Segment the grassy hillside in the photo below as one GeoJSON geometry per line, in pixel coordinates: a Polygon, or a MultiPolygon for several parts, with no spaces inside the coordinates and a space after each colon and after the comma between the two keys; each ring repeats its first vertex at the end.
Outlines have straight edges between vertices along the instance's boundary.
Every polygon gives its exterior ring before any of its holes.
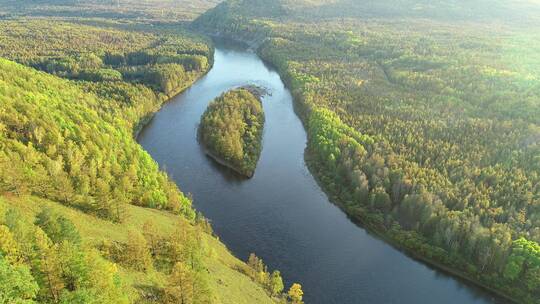
{"type": "MultiPolygon", "coordinates": [[[[154,225],[157,238],[167,238],[177,231],[179,226],[190,227],[183,219],[168,212],[132,206],[127,207],[127,220],[122,223],[115,223],[94,217],[52,201],[30,196],[18,197],[9,196],[0,198],[0,223],[3,223],[6,210],[13,210],[19,215],[22,222],[31,223],[37,215],[45,208],[72,221],[78,230],[82,239],[90,246],[98,248],[105,242],[122,244],[128,242],[129,233],[136,231],[144,231],[143,227],[154,225]]],[[[215,237],[203,232],[204,260],[205,268],[210,274],[208,281],[208,286],[213,296],[213,303],[220,303],[227,304],[274,303],[262,288],[240,270],[246,268],[245,263],[236,259],[215,237]]],[[[129,267],[118,265],[118,272],[126,287],[129,297],[136,299],[145,287],[164,287],[167,283],[167,275],[158,271],[146,272],[137,271],[129,267]]],[[[151,296],[146,299],[139,299],[139,303],[151,303],[151,296]]]]}
{"type": "Polygon", "coordinates": [[[311,169],[323,187],[346,212],[396,245],[433,264],[447,266],[458,274],[522,302],[537,303],[540,297],[538,244],[540,240],[539,135],[540,100],[538,42],[539,24],[536,19],[539,6],[535,1],[454,1],[447,2],[403,1],[378,1],[365,4],[360,1],[282,1],[245,0],[225,2],[197,19],[193,25],[205,31],[247,40],[258,46],[258,54],[276,67],[292,91],[309,135],[307,158],[311,169]],[[501,8],[511,8],[503,19],[498,13],[501,8]]]}
{"type": "MultiPolygon", "coordinates": [[[[22,66],[0,58],[0,95],[2,99],[0,146],[1,185],[0,191],[6,195],[23,196],[33,194],[105,218],[125,222],[127,203],[158,207],[180,212],[188,219],[194,219],[194,213],[187,198],[183,196],[132,138],[130,129],[114,118],[98,112],[99,100],[95,95],[86,93],[67,81],[22,66]]],[[[86,248],[72,222],[47,213],[25,222],[20,217],[8,212],[3,221],[3,242],[0,251],[8,263],[7,269],[8,273],[16,267],[28,270],[37,284],[36,292],[27,292],[14,298],[37,298],[40,302],[79,301],[89,297],[99,302],[133,302],[133,297],[120,297],[123,293],[119,275],[111,264],[102,259],[96,260],[96,250],[86,248]],[[111,281],[95,281],[106,272],[111,281]],[[97,294],[101,288],[104,292],[101,297],[97,294]]],[[[146,242],[139,237],[134,245],[138,252],[128,253],[128,247],[120,247],[117,259],[135,258],[125,264],[135,268],[145,265],[141,270],[149,270],[152,264],[146,242]]],[[[4,296],[10,292],[2,290],[4,296]]]]}
{"type": "Polygon", "coordinates": [[[175,82],[175,89],[188,86],[208,69],[208,65],[195,66],[185,58],[203,58],[209,61],[209,47],[203,40],[169,31],[159,34],[155,31],[130,31],[68,23],[27,20],[1,23],[0,53],[31,67],[27,67],[6,59],[0,59],[0,301],[8,303],[226,303],[270,303],[279,300],[279,292],[270,297],[269,283],[256,280],[256,270],[233,257],[221,243],[211,235],[211,228],[204,218],[192,209],[191,202],[134,140],[133,131],[139,121],[157,109],[167,98],[166,92],[152,82],[158,76],[164,83],[175,82]],[[104,70],[118,78],[85,78],[91,72],[104,70]],[[133,70],[143,74],[152,71],[150,79],[125,77],[133,70]],[[168,74],[166,64],[177,67],[168,74]],[[178,70],[187,77],[178,78],[178,70]],[[36,71],[32,66],[48,72],[36,71]]]}

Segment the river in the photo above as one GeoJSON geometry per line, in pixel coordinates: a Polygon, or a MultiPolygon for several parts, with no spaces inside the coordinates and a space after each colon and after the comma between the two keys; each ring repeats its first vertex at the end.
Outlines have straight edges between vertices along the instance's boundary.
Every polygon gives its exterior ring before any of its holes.
{"type": "Polygon", "coordinates": [[[305,300],[307,304],[358,303],[502,303],[486,292],[427,266],[405,255],[351,222],[341,210],[329,202],[306,167],[303,156],[306,143],[306,134],[300,121],[293,111],[291,94],[284,86],[277,73],[265,65],[255,54],[236,48],[217,46],[215,53],[215,63],[210,72],[182,94],[166,104],[140,133],[138,141],[177,183],[183,192],[192,194],[195,207],[211,220],[215,232],[234,254],[245,261],[252,251],[262,258],[269,268],[280,270],[288,287],[293,282],[301,282],[305,293],[305,300]],[[225,91],[246,84],[256,84],[267,88],[272,93],[263,100],[266,119],[263,140],[263,150],[254,177],[248,180],[239,177],[229,170],[217,164],[203,153],[197,141],[196,131],[199,120],[210,101],[225,91]]]}

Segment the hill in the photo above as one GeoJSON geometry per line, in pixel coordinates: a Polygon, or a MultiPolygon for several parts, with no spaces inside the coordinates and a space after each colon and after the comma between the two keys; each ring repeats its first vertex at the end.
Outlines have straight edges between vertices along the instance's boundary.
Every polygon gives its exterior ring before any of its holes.
{"type": "MultiPolygon", "coordinates": [[[[116,79],[81,79],[81,60],[74,61],[77,65],[61,71],[52,68],[49,72],[69,79],[64,79],[0,58],[0,298],[8,302],[46,303],[174,303],[181,301],[188,303],[274,303],[266,288],[256,283],[252,269],[232,256],[220,242],[211,235],[211,229],[206,220],[192,209],[190,202],[133,138],[133,129],[141,118],[161,105],[167,96],[157,88],[150,89],[145,81],[128,82],[116,79]]],[[[2,53],[28,65],[44,60],[60,60],[83,56],[98,58],[95,68],[123,69],[128,65],[108,65],[101,61],[105,48],[94,42],[89,45],[67,44],[59,38],[68,39],[68,34],[49,31],[48,40],[56,45],[34,52],[31,30],[22,35],[13,34],[25,28],[24,24],[2,32],[2,53]],[[20,43],[15,38],[29,41],[25,48],[7,48],[6,43],[20,43]],[[61,52],[50,57],[49,52],[61,52]]],[[[59,32],[65,26],[70,35],[92,32],[120,41],[122,36],[141,35],[127,32],[103,31],[82,26],[77,33],[73,24],[59,24],[59,32]]],[[[182,82],[184,87],[205,71],[205,67],[182,82]]],[[[149,62],[140,67],[151,70],[155,64],[149,62]]],[[[54,23],[41,22],[52,30],[54,23]]]]}
{"type": "MultiPolygon", "coordinates": [[[[145,237],[151,237],[157,239],[165,239],[169,238],[180,229],[192,227],[182,219],[168,212],[132,206],[128,206],[126,211],[127,219],[122,223],[115,223],[92,216],[55,202],[31,196],[17,197],[2,196],[0,200],[0,224],[6,224],[14,220],[5,213],[17,214],[17,221],[28,230],[38,228],[31,226],[36,216],[45,209],[72,222],[88,247],[103,248],[103,244],[123,245],[128,243],[130,237],[139,233],[144,233],[145,237]],[[149,226],[155,229],[150,233],[144,232],[149,226]]],[[[264,289],[256,284],[250,277],[243,273],[249,271],[245,263],[236,258],[214,237],[206,233],[201,233],[202,240],[204,267],[209,274],[207,278],[208,288],[212,296],[212,303],[234,304],[267,303],[275,303],[267,295],[264,289]]],[[[162,303],[159,298],[160,290],[170,284],[167,274],[154,270],[145,272],[137,270],[123,262],[115,264],[117,277],[123,284],[122,292],[127,295],[127,299],[137,303],[162,303]]],[[[99,255],[106,256],[107,252],[103,250],[91,253],[97,258],[103,260],[99,255]]],[[[112,303],[118,303],[116,298],[112,303]]]]}

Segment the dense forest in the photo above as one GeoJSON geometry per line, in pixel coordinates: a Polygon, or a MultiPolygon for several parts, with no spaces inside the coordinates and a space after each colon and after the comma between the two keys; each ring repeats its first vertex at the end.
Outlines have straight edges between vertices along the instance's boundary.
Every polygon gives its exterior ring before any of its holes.
{"type": "Polygon", "coordinates": [[[120,19],[168,22],[188,21],[193,19],[202,13],[216,5],[221,0],[106,0],[89,0],[85,1],[75,0],[0,0],[0,17],[6,16],[59,17],[70,18],[74,17],[79,18],[95,18],[120,19]]]}
{"type": "Polygon", "coordinates": [[[107,27],[98,27],[74,23],[26,19],[1,21],[0,56],[65,78],[97,82],[102,81],[116,82],[125,81],[144,84],[156,91],[169,95],[175,94],[200,73],[207,70],[213,52],[204,39],[190,35],[181,29],[174,31],[164,31],[147,26],[138,31],[120,30],[121,24],[110,22],[107,27]],[[70,43],[69,49],[64,45],[70,43]]]}
{"type": "Polygon", "coordinates": [[[481,1],[400,1],[398,6],[392,1],[380,1],[365,5],[352,1],[304,1],[238,0],[224,2],[195,20],[194,26],[205,31],[244,40],[258,47],[258,54],[276,67],[292,91],[309,136],[307,158],[311,170],[336,203],[362,224],[412,255],[490,288],[519,302],[540,303],[540,257],[539,253],[540,231],[540,120],[540,56],[538,7],[524,1],[495,1],[488,7],[481,1]],[[407,10],[409,2],[415,2],[417,9],[407,10]],[[440,14],[447,5],[453,9],[440,14]]]}
{"type": "Polygon", "coordinates": [[[191,202],[136,142],[133,135],[144,121],[170,97],[188,86],[209,69],[212,61],[212,49],[207,40],[183,30],[125,23],[86,21],[49,21],[41,19],[0,20],[0,56],[8,59],[0,59],[0,303],[276,303],[301,302],[302,292],[298,283],[286,295],[279,271],[269,272],[258,258],[249,264],[239,261],[212,235],[212,229],[207,220],[192,208],[191,202]]]}
{"type": "Polygon", "coordinates": [[[188,33],[180,28],[174,29],[106,22],[99,27],[77,23],[36,19],[17,19],[0,22],[0,56],[61,77],[76,80],[78,85],[84,90],[98,95],[101,99],[100,106],[103,111],[113,112],[115,116],[121,116],[138,131],[137,124],[150,113],[155,112],[166,99],[178,93],[187,87],[210,67],[212,56],[212,49],[205,39],[188,33]]]}
{"type": "Polygon", "coordinates": [[[247,89],[239,88],[225,93],[210,103],[207,109],[201,118],[199,129],[199,136],[202,143],[207,150],[209,155],[238,172],[248,177],[253,176],[262,147],[262,138],[264,123],[264,114],[261,102],[254,94],[247,89]]]}
{"type": "MultiPolygon", "coordinates": [[[[195,218],[187,199],[177,193],[176,187],[164,174],[159,172],[155,163],[132,139],[131,131],[142,118],[156,110],[167,97],[164,93],[187,86],[207,69],[207,65],[184,73],[184,66],[177,63],[166,65],[153,64],[148,61],[151,51],[144,51],[145,44],[154,46],[156,57],[168,58],[164,50],[177,48],[179,53],[193,44],[208,52],[208,47],[200,42],[185,40],[181,37],[159,39],[152,35],[145,40],[145,34],[139,34],[43,21],[11,22],[0,23],[3,28],[0,51],[1,56],[77,81],[69,85],[61,81],[38,80],[43,76],[37,73],[23,83],[19,82],[21,89],[6,82],[2,98],[2,123],[6,150],[17,152],[5,159],[5,164],[11,164],[9,169],[2,170],[4,189],[20,193],[37,193],[41,196],[67,203],[107,218],[121,221],[121,206],[126,203],[182,212],[190,218],[195,218]],[[150,73],[157,74],[147,79],[123,81],[123,70],[138,69],[141,74],[150,73]],[[116,64],[110,62],[111,53],[118,58],[126,55],[130,64],[136,55],[142,65],[116,64]],[[83,79],[80,75],[100,74],[103,70],[110,74],[118,73],[118,79],[102,78],[83,79]],[[33,102],[18,100],[19,90],[32,94],[33,102]],[[37,82],[46,83],[50,92],[42,92],[37,82]],[[25,171],[26,166],[40,174],[25,171]],[[87,37],[100,37],[104,40],[94,39],[90,41],[87,37]],[[70,38],[78,34],[80,42],[70,38]],[[164,85],[154,85],[158,78],[164,85]],[[21,141],[25,146],[14,149],[21,141]],[[108,41],[117,41],[112,46],[108,41]],[[177,71],[168,73],[169,68],[177,71]],[[65,93],[57,96],[56,91],[65,93]]],[[[3,73],[18,74],[4,68],[3,73]]],[[[9,75],[4,75],[5,80],[10,80],[9,75]]]]}
{"type": "MultiPolygon", "coordinates": [[[[164,174],[158,170],[157,164],[134,142],[130,129],[122,121],[100,109],[100,100],[94,95],[85,92],[76,85],[1,58],[0,88],[2,103],[0,147],[0,190],[4,195],[21,197],[34,196],[57,202],[100,217],[120,222],[127,221],[127,204],[170,210],[179,214],[186,227],[198,221],[190,202],[164,174]]],[[[10,302],[24,299],[55,303],[88,303],[88,299],[100,303],[124,303],[133,302],[123,290],[122,282],[114,265],[98,256],[95,248],[86,248],[73,222],[46,209],[24,223],[9,206],[1,222],[2,240],[0,248],[5,276],[2,281],[25,286],[9,286],[13,290],[3,291],[10,302]]],[[[172,241],[164,240],[171,248],[162,252],[162,256],[149,253],[153,250],[139,232],[126,244],[113,244],[115,251],[110,258],[141,271],[149,271],[155,264],[174,278],[173,265],[192,265],[182,270],[188,272],[201,272],[199,262],[190,259],[199,255],[196,235],[187,235],[175,245],[172,241]],[[193,255],[187,255],[184,250],[195,250],[193,255]]],[[[193,297],[209,298],[202,281],[201,289],[194,293],[193,297]]],[[[113,249],[100,248],[105,252],[113,249]]]]}

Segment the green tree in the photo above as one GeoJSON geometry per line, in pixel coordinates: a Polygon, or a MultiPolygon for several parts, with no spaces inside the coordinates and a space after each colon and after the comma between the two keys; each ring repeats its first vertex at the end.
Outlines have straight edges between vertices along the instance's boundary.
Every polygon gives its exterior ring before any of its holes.
{"type": "Polygon", "coordinates": [[[141,271],[149,271],[153,269],[153,261],[151,256],[150,249],[146,240],[142,234],[137,231],[131,230],[128,234],[128,239],[123,254],[123,262],[129,267],[136,270],[141,271]]]}
{"type": "Polygon", "coordinates": [[[35,269],[35,277],[40,287],[40,298],[44,298],[54,302],[58,302],[61,294],[65,286],[62,277],[61,260],[56,252],[57,245],[54,245],[43,230],[36,226],[34,237],[35,247],[35,256],[32,262],[32,269],[35,269]]]}
{"type": "Polygon", "coordinates": [[[63,216],[58,215],[54,213],[51,209],[47,208],[43,208],[36,216],[35,224],[39,226],[47,235],[54,243],[60,243],[65,240],[77,244],[81,242],[81,238],[79,233],[77,229],[73,223],[68,219],[63,216]]]}
{"type": "Polygon", "coordinates": [[[290,288],[287,294],[289,299],[290,300],[292,304],[302,304],[303,302],[303,292],[300,284],[296,283],[294,283],[290,288]]]}
{"type": "Polygon", "coordinates": [[[165,297],[166,303],[179,303],[184,304],[193,303],[194,295],[195,297],[194,290],[193,272],[184,264],[178,261],[174,266],[171,274],[168,281],[168,285],[165,290],[165,297]]]}
{"type": "Polygon", "coordinates": [[[4,256],[10,263],[16,263],[20,262],[22,257],[19,248],[19,246],[13,235],[7,226],[0,225],[0,256],[4,256]]]}
{"type": "Polygon", "coordinates": [[[86,252],[76,244],[66,241],[64,241],[57,246],[57,255],[60,260],[61,274],[62,280],[67,291],[72,292],[78,290],[86,285],[86,283],[89,279],[91,269],[89,269],[86,259],[86,252]]]}
{"type": "Polygon", "coordinates": [[[147,242],[149,247],[150,252],[152,257],[156,257],[159,251],[159,243],[160,245],[161,238],[159,234],[158,229],[154,222],[155,221],[148,220],[143,224],[142,231],[143,235],[147,242]]]}
{"type": "Polygon", "coordinates": [[[278,295],[283,291],[284,287],[283,281],[279,271],[275,269],[272,273],[270,281],[270,290],[272,295],[274,296],[278,295]]]}
{"type": "Polygon", "coordinates": [[[0,304],[26,304],[35,303],[34,298],[35,300],[39,288],[28,267],[23,265],[14,266],[9,264],[7,260],[0,255],[0,304]]]}

